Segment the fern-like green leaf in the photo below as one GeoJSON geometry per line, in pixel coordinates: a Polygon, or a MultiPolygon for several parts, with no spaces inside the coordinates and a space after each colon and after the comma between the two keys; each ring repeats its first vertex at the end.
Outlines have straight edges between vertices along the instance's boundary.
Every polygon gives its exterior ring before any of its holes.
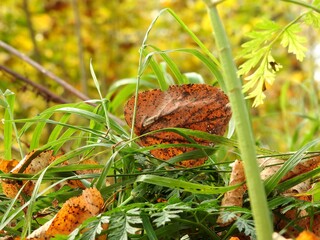
{"type": "Polygon", "coordinates": [[[150,216],[154,218],[156,218],[152,221],[157,225],[155,226],[160,227],[171,221],[171,219],[178,218],[180,218],[181,217],[177,214],[183,212],[182,210],[171,210],[163,209],[163,211],[161,212],[155,213],[150,216]]]}
{"type": "Polygon", "coordinates": [[[305,15],[305,22],[309,25],[310,25],[315,28],[320,28],[320,14],[316,12],[311,11],[305,15]]]}
{"type": "Polygon", "coordinates": [[[276,33],[281,29],[279,25],[276,23],[272,21],[268,20],[265,20],[260,23],[258,23],[256,27],[256,31],[251,32],[246,35],[250,38],[250,40],[242,45],[243,49],[241,53],[242,56],[247,55],[245,54],[251,53],[256,54],[256,52],[260,50],[263,46],[266,46],[276,33]]]}
{"type": "MultiPolygon", "coordinates": [[[[275,61],[271,54],[271,53],[270,49],[269,51],[264,53],[265,54],[260,62],[260,64],[258,68],[250,75],[245,78],[248,82],[243,86],[243,92],[249,92],[248,96],[246,97],[247,99],[252,98],[254,98],[253,106],[255,107],[258,106],[263,103],[264,99],[265,99],[265,95],[263,92],[265,89],[266,84],[271,85],[274,83],[275,79],[275,74],[282,66],[279,64],[275,63],[275,61]],[[275,65],[270,65],[272,63],[275,65]]],[[[249,62],[251,61],[246,61],[249,62]]]]}
{"type": "Polygon", "coordinates": [[[243,233],[247,236],[251,236],[252,239],[256,239],[255,235],[255,231],[254,222],[253,220],[248,220],[240,217],[236,220],[235,224],[239,230],[241,232],[245,232],[243,233]]]}
{"type": "Polygon", "coordinates": [[[131,226],[131,224],[136,223],[134,224],[140,223],[142,222],[140,218],[137,217],[139,216],[133,217],[135,209],[132,210],[129,210],[127,213],[121,212],[115,214],[111,216],[109,230],[110,230],[110,234],[108,235],[108,239],[111,240],[127,240],[128,238],[128,233],[131,234],[135,234],[139,229],[136,228],[131,226]]]}
{"type": "Polygon", "coordinates": [[[76,238],[77,236],[76,237],[75,235],[75,239],[84,240],[95,240],[102,231],[103,230],[102,225],[104,223],[109,223],[110,217],[108,216],[102,216],[99,218],[94,218],[96,219],[91,218],[86,221],[87,224],[83,224],[83,228],[81,229],[86,229],[80,238],[76,238]]]}
{"type": "Polygon", "coordinates": [[[290,27],[285,29],[282,36],[281,45],[284,47],[288,47],[288,52],[291,53],[295,54],[297,59],[300,61],[304,60],[306,50],[307,50],[305,46],[304,48],[304,43],[306,42],[306,38],[301,36],[299,36],[299,34],[301,30],[300,25],[296,23],[297,24],[292,24],[290,27]]]}
{"type": "Polygon", "coordinates": [[[165,226],[164,225],[169,222],[173,219],[176,218],[180,218],[179,213],[192,210],[188,203],[187,203],[177,202],[179,203],[171,204],[165,207],[159,212],[154,213],[150,216],[153,218],[156,218],[152,221],[156,224],[157,227],[165,226]]]}

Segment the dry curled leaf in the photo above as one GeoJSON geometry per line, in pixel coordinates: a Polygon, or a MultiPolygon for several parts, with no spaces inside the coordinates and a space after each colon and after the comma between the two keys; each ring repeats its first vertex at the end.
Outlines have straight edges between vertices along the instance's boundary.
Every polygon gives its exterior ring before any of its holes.
{"type": "Polygon", "coordinates": [[[84,190],[80,196],[71,198],[65,202],[60,210],[52,220],[36,231],[29,236],[28,235],[28,239],[34,238],[41,239],[49,239],[57,234],[66,235],[72,232],[76,228],[83,222],[90,217],[98,215],[101,211],[103,207],[104,202],[102,197],[99,191],[95,188],[90,188],[85,190],[84,190]]]}
{"type": "MultiPolygon", "coordinates": [[[[290,222],[294,220],[296,226],[299,226],[304,229],[310,228],[310,217],[305,210],[299,211],[295,209],[290,210],[283,214],[279,208],[277,214],[282,216],[280,217],[276,217],[274,223],[276,228],[280,230],[286,227],[290,222]]],[[[280,180],[283,181],[312,170],[320,165],[320,156],[317,156],[301,162],[280,180]]],[[[284,160],[272,158],[259,159],[260,165],[263,169],[260,174],[261,178],[264,180],[270,177],[278,171],[284,162],[284,160]]],[[[221,206],[242,206],[242,199],[246,189],[244,185],[242,187],[226,193],[225,194],[222,201],[221,206]]],[[[291,195],[300,199],[301,200],[311,200],[303,195],[304,192],[308,191],[311,186],[310,180],[307,180],[282,193],[284,195],[291,195]]],[[[233,166],[229,185],[233,185],[245,181],[242,165],[238,165],[242,162],[236,161],[233,166]]],[[[320,214],[318,214],[313,216],[313,222],[311,231],[317,235],[320,235],[320,214]]],[[[288,230],[284,237],[296,237],[299,233],[294,227],[287,227],[288,230]]],[[[230,224],[232,221],[226,223],[222,223],[220,218],[218,218],[218,223],[222,225],[230,224]]]]}
{"type": "MultiPolygon", "coordinates": [[[[167,91],[162,91],[158,89],[142,92],[137,95],[137,104],[136,117],[134,127],[134,132],[139,136],[157,130],[165,128],[174,127],[192,129],[219,135],[223,135],[226,129],[231,116],[231,110],[229,106],[228,98],[220,89],[204,84],[187,84],[183,85],[171,85],[167,91]]],[[[175,144],[188,143],[190,142],[177,133],[169,132],[159,132],[150,135],[142,136],[140,140],[142,145],[146,146],[162,144],[175,144]]],[[[189,151],[194,150],[194,148],[184,147],[171,147],[173,148],[157,149],[151,151],[152,155],[163,160],[167,160],[173,157],[189,151]]],[[[135,103],[135,95],[127,103],[124,110],[125,119],[129,126],[131,126],[135,103]]],[[[188,166],[204,164],[205,158],[198,161],[195,160],[183,161],[182,165],[188,166]]],[[[199,139],[195,139],[199,144],[208,145],[213,144],[205,140],[199,139]]]]}
{"type": "MultiPolygon", "coordinates": [[[[49,165],[54,159],[52,155],[53,151],[49,150],[50,151],[45,151],[41,152],[33,151],[26,155],[24,159],[22,159],[18,164],[12,163],[15,165],[13,169],[10,170],[10,173],[18,173],[33,174],[37,173],[49,165]]],[[[21,181],[5,179],[1,181],[4,194],[10,198],[14,198],[17,194],[20,189],[24,186],[23,193],[30,196],[34,188],[34,181],[21,181]]]]}
{"type": "Polygon", "coordinates": [[[295,167],[287,174],[285,176],[282,180],[282,181],[288,179],[292,178],[296,176],[312,170],[320,166],[320,155],[318,156],[316,156],[310,159],[305,160],[301,162],[295,167]]]}
{"type": "Polygon", "coordinates": [[[18,161],[13,159],[14,160],[8,160],[0,159],[0,171],[5,172],[3,173],[8,173],[17,165],[18,165],[19,162],[18,161]]]}
{"type": "MultiPolygon", "coordinates": [[[[238,187],[237,188],[232,190],[225,193],[223,198],[221,204],[222,207],[231,206],[237,206],[241,207],[243,203],[243,196],[246,190],[246,186],[243,184],[238,187]]],[[[243,165],[241,161],[237,160],[233,163],[230,179],[229,186],[232,186],[246,182],[245,181],[245,175],[243,165]]],[[[235,220],[236,219],[231,219],[227,222],[223,222],[221,217],[217,218],[217,223],[222,226],[228,225],[229,224],[235,220]]]]}
{"type": "Polygon", "coordinates": [[[310,217],[308,217],[308,213],[304,210],[299,211],[295,209],[288,210],[287,212],[283,213],[282,214],[281,209],[275,215],[274,224],[276,229],[280,231],[286,228],[286,232],[282,235],[285,237],[295,237],[299,234],[299,230],[297,228],[298,225],[301,229],[307,229],[310,225],[310,217]],[[292,222],[294,223],[294,227],[289,225],[289,223],[293,223],[292,222]]]}

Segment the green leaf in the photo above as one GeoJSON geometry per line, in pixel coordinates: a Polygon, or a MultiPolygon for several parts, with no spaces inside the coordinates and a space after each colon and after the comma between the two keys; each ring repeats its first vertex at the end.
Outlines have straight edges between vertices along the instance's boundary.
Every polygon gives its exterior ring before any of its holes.
{"type": "Polygon", "coordinates": [[[148,239],[153,240],[158,240],[157,235],[152,226],[152,223],[151,222],[148,214],[142,212],[140,216],[141,218],[144,229],[148,237],[148,239]]]}
{"type": "Polygon", "coordinates": [[[158,227],[164,226],[166,223],[171,222],[171,219],[178,218],[180,218],[181,217],[177,214],[183,212],[182,210],[169,210],[169,212],[166,208],[161,212],[152,214],[151,217],[156,219],[153,220],[153,221],[156,225],[158,227]]]}
{"type": "Polygon", "coordinates": [[[153,175],[141,175],[137,178],[136,182],[143,182],[160,186],[171,188],[175,188],[180,189],[184,191],[200,194],[215,194],[224,193],[233,189],[237,187],[239,185],[224,187],[218,187],[205,185],[194,183],[184,181],[176,179],[165,177],[153,175]]]}
{"type": "Polygon", "coordinates": [[[320,14],[312,11],[311,11],[305,15],[305,22],[310,25],[314,27],[315,28],[320,28],[320,14]]]}
{"type": "MultiPolygon", "coordinates": [[[[303,182],[316,176],[320,173],[320,168],[316,168],[316,169],[310,171],[299,175],[295,177],[280,183],[276,186],[275,190],[280,193],[285,191],[303,182]]],[[[307,193],[304,194],[308,194],[309,190],[307,193]]]]}
{"type": "Polygon", "coordinates": [[[254,54],[262,48],[268,46],[268,45],[274,36],[281,28],[278,24],[272,21],[265,19],[263,21],[257,24],[256,29],[256,30],[247,34],[247,35],[250,39],[249,41],[243,44],[242,45],[243,49],[241,52],[240,56],[242,57],[248,54],[254,54]]]}
{"type": "Polygon", "coordinates": [[[68,240],[69,240],[72,238],[70,237],[75,237],[73,239],[84,240],[94,240],[98,238],[98,236],[102,231],[103,230],[102,225],[104,223],[109,223],[110,217],[108,216],[102,216],[98,217],[95,217],[87,219],[81,226],[81,230],[84,230],[83,235],[82,233],[81,237],[78,237],[80,231],[77,229],[79,231],[73,231],[74,235],[75,236],[71,236],[71,233],[69,236],[68,240]]]}
{"type": "MultiPolygon", "coordinates": [[[[109,229],[107,230],[110,230],[110,234],[108,235],[108,239],[111,240],[127,240],[128,238],[128,233],[131,234],[135,234],[139,229],[136,228],[131,226],[133,222],[131,216],[128,216],[133,213],[134,213],[135,209],[131,210],[130,209],[127,213],[123,212],[119,212],[112,215],[111,214],[109,229]]],[[[140,218],[135,218],[135,220],[139,219],[140,220],[140,218]]],[[[142,221],[140,221],[139,222],[135,222],[138,223],[142,221]]],[[[139,217],[139,216],[140,215],[136,216],[139,217]]]]}
{"type": "Polygon", "coordinates": [[[307,50],[305,46],[304,47],[304,43],[306,43],[306,38],[298,35],[301,31],[300,25],[296,23],[285,29],[282,36],[281,45],[284,47],[288,47],[288,52],[291,53],[295,54],[297,59],[300,61],[304,60],[306,50],[307,50]]]}
{"type": "Polygon", "coordinates": [[[8,107],[5,108],[4,119],[4,149],[6,149],[4,158],[8,160],[12,159],[11,154],[12,141],[13,125],[16,124],[12,121],[13,119],[13,110],[15,99],[15,95],[13,94],[9,95],[8,95],[6,101],[5,99],[6,105],[8,107]]]}
{"type": "Polygon", "coordinates": [[[252,220],[250,220],[239,217],[236,221],[235,224],[241,233],[243,231],[246,236],[250,236],[254,239],[256,238],[255,235],[255,230],[254,221],[252,220]]]}
{"type": "Polygon", "coordinates": [[[276,173],[269,178],[265,181],[265,186],[267,195],[269,195],[277,186],[283,177],[299,163],[307,150],[318,143],[320,141],[320,137],[310,142],[304,146],[287,160],[276,173]]]}

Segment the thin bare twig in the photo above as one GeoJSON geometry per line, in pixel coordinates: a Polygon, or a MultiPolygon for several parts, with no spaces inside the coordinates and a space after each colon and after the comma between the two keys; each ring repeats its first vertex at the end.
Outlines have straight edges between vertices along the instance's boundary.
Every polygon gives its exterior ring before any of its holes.
{"type": "MultiPolygon", "coordinates": [[[[20,58],[28,63],[45,75],[49,77],[55,81],[62,86],[71,93],[75,95],[81,99],[87,101],[85,100],[90,100],[89,97],[82,93],[66,82],[62,79],[58,77],[54,74],[51,72],[47,70],[39,64],[28,57],[14,48],[0,40],[0,46],[9,52],[20,58]]],[[[123,126],[125,125],[124,121],[110,113],[109,114],[110,118],[111,118],[116,121],[119,125],[123,126]]]]}
{"type": "Polygon", "coordinates": [[[66,103],[68,102],[57,95],[53,93],[49,90],[43,86],[39,84],[34,82],[27,78],[4,66],[2,65],[0,65],[0,70],[1,70],[9,74],[18,80],[22,81],[33,87],[37,89],[39,94],[42,96],[44,96],[46,100],[50,100],[57,103],[66,103]]]}
{"type": "Polygon", "coordinates": [[[89,97],[84,94],[76,89],[65,81],[48,70],[43,67],[38,63],[33,60],[27,56],[11,46],[0,40],[0,47],[4,49],[18,57],[28,63],[39,71],[43,74],[47,76],[59,84],[66,90],[75,95],[82,100],[89,100],[89,97]]]}

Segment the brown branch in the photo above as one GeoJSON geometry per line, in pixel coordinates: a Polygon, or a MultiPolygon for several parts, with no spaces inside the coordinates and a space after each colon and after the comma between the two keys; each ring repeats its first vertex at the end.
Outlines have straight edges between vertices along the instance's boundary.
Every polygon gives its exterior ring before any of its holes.
{"type": "MultiPolygon", "coordinates": [[[[31,65],[45,75],[52,79],[58,83],[71,93],[83,100],[89,100],[89,97],[85,95],[66,82],[62,79],[58,77],[51,72],[47,70],[39,64],[28,57],[14,48],[0,40],[0,47],[4,48],[6,50],[11,53],[30,64],[31,65]]],[[[125,125],[124,121],[110,113],[108,115],[120,125],[123,126],[125,125]]],[[[21,78],[19,79],[23,81],[21,78]]]]}
{"type": "Polygon", "coordinates": [[[36,62],[27,56],[11,46],[0,40],[0,47],[4,49],[18,57],[28,63],[39,71],[59,84],[66,90],[75,95],[82,100],[89,100],[89,97],[79,91],[65,81],[54,74],[40,65],[40,64],[36,62]]]}
{"type": "Polygon", "coordinates": [[[67,101],[63,99],[46,88],[39,84],[34,82],[27,78],[2,65],[0,65],[0,70],[1,70],[9,74],[18,80],[22,81],[33,87],[37,89],[39,94],[42,96],[44,96],[46,100],[50,100],[57,103],[67,103],[67,101]]]}

